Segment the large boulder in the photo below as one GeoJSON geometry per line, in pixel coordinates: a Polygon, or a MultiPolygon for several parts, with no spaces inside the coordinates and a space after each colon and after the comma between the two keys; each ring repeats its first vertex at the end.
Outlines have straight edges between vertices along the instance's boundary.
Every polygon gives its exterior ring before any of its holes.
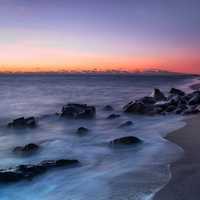
{"type": "Polygon", "coordinates": [[[24,146],[18,146],[14,148],[13,152],[20,153],[32,153],[38,150],[39,148],[39,146],[38,145],[33,143],[30,143],[24,146]]]}
{"type": "Polygon", "coordinates": [[[128,113],[137,114],[142,114],[151,115],[154,111],[154,105],[150,104],[145,104],[139,101],[134,101],[136,102],[131,102],[124,106],[123,108],[124,112],[128,113]]]}
{"type": "Polygon", "coordinates": [[[8,127],[17,128],[35,128],[37,126],[36,119],[33,117],[26,118],[22,117],[20,118],[18,118],[9,123],[8,122],[8,127]]]}
{"type": "Polygon", "coordinates": [[[0,182],[2,183],[6,183],[15,182],[23,180],[30,180],[36,176],[40,175],[53,168],[69,166],[80,164],[78,160],[61,159],[59,160],[49,160],[43,161],[38,164],[34,165],[20,165],[16,167],[5,169],[1,169],[0,172],[0,182]]]}
{"type": "Polygon", "coordinates": [[[79,104],[69,103],[71,104],[66,104],[68,105],[63,106],[61,114],[61,117],[64,117],[74,119],[78,119],[83,118],[81,119],[93,118],[95,116],[96,112],[96,110],[94,106],[89,106],[86,104],[79,104]]]}
{"type": "Polygon", "coordinates": [[[156,87],[151,95],[151,97],[157,101],[165,101],[166,99],[165,95],[163,94],[165,93],[163,93],[158,89],[156,87]]]}
{"type": "Polygon", "coordinates": [[[145,108],[145,104],[140,102],[135,101],[135,102],[132,101],[130,102],[126,105],[123,107],[124,112],[128,113],[132,113],[141,114],[144,112],[145,108]]]}
{"type": "Polygon", "coordinates": [[[174,88],[171,88],[170,92],[168,93],[175,95],[184,96],[185,94],[186,93],[182,91],[182,90],[174,88]]]}
{"type": "Polygon", "coordinates": [[[143,141],[138,138],[133,136],[126,136],[128,137],[123,137],[115,139],[109,143],[112,145],[126,145],[137,144],[142,142],[143,141]]]}

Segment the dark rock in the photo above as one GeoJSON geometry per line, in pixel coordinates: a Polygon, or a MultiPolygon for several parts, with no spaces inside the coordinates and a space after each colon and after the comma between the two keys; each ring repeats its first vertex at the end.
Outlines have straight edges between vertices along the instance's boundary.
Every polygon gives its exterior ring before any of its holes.
{"type": "Polygon", "coordinates": [[[172,105],[170,105],[166,108],[166,112],[172,112],[176,110],[176,106],[172,105]]]}
{"type": "Polygon", "coordinates": [[[166,98],[162,92],[158,89],[155,89],[153,94],[152,97],[145,97],[138,99],[140,100],[132,101],[123,107],[123,111],[127,113],[137,114],[148,115],[153,115],[174,113],[179,114],[195,114],[199,113],[200,109],[200,108],[195,108],[190,106],[194,106],[197,107],[200,103],[200,91],[195,91],[189,94],[186,94],[182,91],[178,89],[174,88],[172,88],[170,92],[170,95],[166,98]]]}
{"type": "Polygon", "coordinates": [[[137,144],[142,142],[143,141],[138,138],[133,136],[126,136],[128,137],[124,137],[116,139],[110,142],[111,145],[121,145],[119,144],[123,145],[126,145],[137,144]]]}
{"type": "Polygon", "coordinates": [[[183,109],[179,108],[174,112],[177,114],[181,114],[185,111],[183,109]]]}
{"type": "Polygon", "coordinates": [[[6,172],[6,170],[4,171],[0,170],[0,182],[7,183],[11,182],[15,182],[19,181],[23,179],[23,175],[22,173],[18,173],[17,171],[8,170],[6,172]]]}
{"type": "Polygon", "coordinates": [[[169,103],[169,105],[177,106],[179,103],[180,101],[181,103],[181,99],[180,96],[174,95],[176,96],[174,96],[168,101],[169,103]]]}
{"type": "Polygon", "coordinates": [[[186,93],[181,90],[175,88],[171,88],[170,92],[169,93],[171,94],[183,96],[186,95],[184,94],[186,93]]]}
{"type": "Polygon", "coordinates": [[[170,105],[169,101],[159,101],[161,102],[157,102],[155,105],[155,107],[162,108],[162,110],[164,110],[170,105]]]}
{"type": "Polygon", "coordinates": [[[136,114],[141,113],[139,114],[143,113],[144,113],[145,108],[145,104],[140,102],[131,102],[129,103],[123,107],[124,111],[124,112],[131,113],[138,113],[136,114]]]}
{"type": "Polygon", "coordinates": [[[36,119],[33,117],[26,118],[22,117],[20,118],[18,118],[14,120],[8,124],[8,127],[19,128],[35,128],[37,124],[36,123],[36,119]]]}
{"type": "Polygon", "coordinates": [[[152,115],[150,114],[154,113],[154,105],[150,104],[145,104],[139,101],[134,101],[136,102],[131,102],[125,106],[124,106],[123,110],[124,108],[124,112],[128,113],[137,114],[143,114],[152,115]]]}
{"type": "Polygon", "coordinates": [[[96,110],[94,106],[89,106],[86,104],[68,104],[62,108],[61,117],[65,117],[74,119],[78,119],[83,118],[83,119],[88,118],[93,118],[95,116],[96,112],[96,110]]]}
{"type": "Polygon", "coordinates": [[[199,111],[198,107],[190,107],[182,113],[184,114],[182,115],[194,115],[200,113],[200,109],[199,111]]]}
{"type": "Polygon", "coordinates": [[[121,128],[127,127],[133,125],[133,122],[131,121],[127,121],[123,123],[118,127],[121,128]]]}
{"type": "Polygon", "coordinates": [[[185,101],[183,97],[178,96],[174,95],[172,98],[167,101],[164,101],[158,102],[155,104],[155,107],[163,108],[162,109],[161,111],[165,111],[170,112],[174,111],[176,109],[178,108],[176,107],[185,106],[187,102],[185,101]]]}
{"type": "Polygon", "coordinates": [[[155,88],[151,96],[157,101],[165,101],[166,99],[165,95],[159,90],[160,89],[155,88]]]}
{"type": "Polygon", "coordinates": [[[141,98],[139,101],[145,104],[152,104],[156,103],[156,102],[155,98],[146,96],[146,97],[141,98]]]}
{"type": "Polygon", "coordinates": [[[200,91],[195,91],[186,95],[185,96],[186,100],[188,101],[192,100],[190,99],[197,95],[199,96],[200,95],[200,91]]]}
{"type": "Polygon", "coordinates": [[[88,130],[90,129],[88,129],[84,127],[79,127],[76,132],[78,134],[85,134],[90,131],[88,130]]]}
{"type": "Polygon", "coordinates": [[[198,93],[194,94],[192,98],[189,100],[188,104],[191,105],[195,105],[200,104],[200,94],[196,94],[198,93]]]}
{"type": "Polygon", "coordinates": [[[61,160],[51,160],[43,161],[36,165],[20,165],[16,167],[13,168],[3,169],[0,170],[0,182],[2,183],[6,183],[15,182],[23,180],[30,180],[36,176],[37,176],[44,173],[52,168],[62,167],[66,166],[70,166],[79,164],[79,161],[77,160],[59,159],[61,160]]]}
{"type": "Polygon", "coordinates": [[[61,159],[59,160],[47,160],[43,161],[38,165],[48,168],[57,167],[70,165],[74,164],[78,164],[79,163],[78,160],[71,160],[65,159],[61,159]]]}
{"type": "Polygon", "coordinates": [[[21,146],[15,147],[13,151],[19,153],[32,153],[38,150],[39,148],[39,146],[37,144],[31,143],[24,146],[21,146]]]}
{"type": "Polygon", "coordinates": [[[108,105],[107,105],[102,109],[105,111],[113,111],[114,110],[112,106],[108,105]]]}
{"type": "Polygon", "coordinates": [[[176,114],[181,114],[186,110],[188,109],[188,106],[185,104],[179,104],[176,110],[175,111],[176,114]]]}
{"type": "Polygon", "coordinates": [[[107,119],[115,119],[120,117],[120,115],[118,114],[112,114],[108,116],[107,119]]]}

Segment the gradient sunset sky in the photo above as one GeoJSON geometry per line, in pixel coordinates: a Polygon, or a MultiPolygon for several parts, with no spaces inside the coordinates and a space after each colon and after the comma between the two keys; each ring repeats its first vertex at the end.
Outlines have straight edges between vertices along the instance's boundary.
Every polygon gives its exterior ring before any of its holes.
{"type": "Polygon", "coordinates": [[[166,70],[200,73],[200,0],[0,0],[0,72],[5,71],[41,71],[74,70],[131,70],[149,68],[160,68],[166,70]]]}

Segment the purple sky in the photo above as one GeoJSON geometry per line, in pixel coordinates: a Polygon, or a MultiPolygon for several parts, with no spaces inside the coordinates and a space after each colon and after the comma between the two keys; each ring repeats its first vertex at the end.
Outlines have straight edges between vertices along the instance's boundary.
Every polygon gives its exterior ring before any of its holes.
{"type": "Polygon", "coordinates": [[[17,67],[40,65],[41,68],[48,65],[56,65],[60,66],[67,65],[72,68],[81,67],[87,69],[88,65],[116,68],[122,66],[126,67],[130,69],[138,68],[154,64],[169,69],[188,71],[192,68],[193,71],[200,71],[200,61],[199,57],[200,43],[200,0],[91,0],[0,0],[0,50],[5,52],[0,57],[0,64],[9,67],[13,66],[17,67]],[[51,55],[55,55],[54,60],[51,55]]]}

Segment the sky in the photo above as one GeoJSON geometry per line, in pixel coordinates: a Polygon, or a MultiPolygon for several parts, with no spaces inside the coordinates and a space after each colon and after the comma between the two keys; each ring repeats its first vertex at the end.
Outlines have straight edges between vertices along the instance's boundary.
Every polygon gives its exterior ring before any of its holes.
{"type": "Polygon", "coordinates": [[[200,0],[0,0],[0,72],[7,71],[50,71],[71,70],[75,71],[90,70],[97,70],[101,71],[110,70],[124,70],[128,71],[139,70],[150,68],[159,68],[164,70],[177,71],[192,73],[200,73],[200,0]]]}

